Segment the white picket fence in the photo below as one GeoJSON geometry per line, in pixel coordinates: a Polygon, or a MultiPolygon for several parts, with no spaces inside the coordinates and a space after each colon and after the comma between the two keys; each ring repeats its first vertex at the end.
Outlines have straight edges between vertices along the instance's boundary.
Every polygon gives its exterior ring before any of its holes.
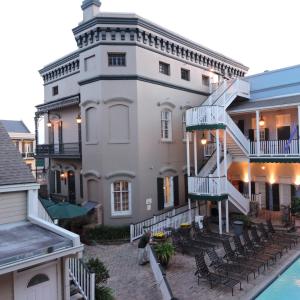
{"type": "Polygon", "coordinates": [[[160,222],[165,221],[166,219],[179,214],[187,210],[188,209],[188,205],[183,205],[178,207],[158,215],[154,215],[153,217],[147,219],[134,224],[130,224],[130,241],[132,242],[137,239],[138,239],[143,235],[145,231],[144,228],[148,228],[153,225],[160,222]]]}
{"type": "Polygon", "coordinates": [[[90,273],[88,269],[81,259],[71,258],[69,260],[69,272],[72,279],[80,291],[80,292],[83,296],[85,300],[95,300],[95,275],[94,273],[90,273]]]}

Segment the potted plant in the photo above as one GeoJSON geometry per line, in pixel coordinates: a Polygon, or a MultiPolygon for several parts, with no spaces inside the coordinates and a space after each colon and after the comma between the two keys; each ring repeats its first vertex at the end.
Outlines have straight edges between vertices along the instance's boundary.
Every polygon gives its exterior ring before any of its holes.
{"type": "Polygon", "coordinates": [[[157,258],[161,265],[165,268],[167,267],[169,262],[171,258],[175,253],[175,249],[171,242],[164,242],[162,243],[160,243],[154,246],[154,248],[157,258]]]}
{"type": "Polygon", "coordinates": [[[181,223],[180,226],[182,228],[191,228],[191,224],[187,223],[181,223]]]}
{"type": "Polygon", "coordinates": [[[166,236],[164,232],[160,231],[161,232],[154,233],[152,236],[152,240],[157,242],[161,242],[166,240],[166,236]]]}

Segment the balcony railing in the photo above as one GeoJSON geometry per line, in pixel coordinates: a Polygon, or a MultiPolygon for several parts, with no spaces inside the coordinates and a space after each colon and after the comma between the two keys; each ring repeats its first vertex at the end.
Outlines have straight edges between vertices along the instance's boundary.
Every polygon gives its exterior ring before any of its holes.
{"type": "Polygon", "coordinates": [[[276,140],[260,141],[260,144],[258,148],[257,145],[258,142],[254,141],[250,141],[250,153],[251,155],[260,156],[258,155],[265,156],[288,156],[299,155],[299,143],[298,139],[295,139],[291,140],[276,140]]]}
{"type": "Polygon", "coordinates": [[[226,193],[226,181],[227,181],[226,177],[189,177],[188,180],[188,191],[190,194],[215,196],[220,195],[226,193]]]}
{"type": "Polygon", "coordinates": [[[37,145],[36,150],[36,156],[39,157],[69,157],[80,158],[81,156],[81,147],[80,143],[65,143],[63,144],[49,144],[37,145]]]}
{"type": "Polygon", "coordinates": [[[30,158],[34,158],[34,153],[32,152],[23,152],[22,155],[22,157],[26,159],[30,158]]]}

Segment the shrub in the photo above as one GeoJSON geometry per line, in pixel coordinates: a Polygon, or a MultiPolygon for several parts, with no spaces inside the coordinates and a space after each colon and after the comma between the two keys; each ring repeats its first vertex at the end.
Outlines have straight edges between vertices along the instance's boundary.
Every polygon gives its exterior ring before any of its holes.
{"type": "Polygon", "coordinates": [[[157,258],[162,265],[166,267],[168,265],[169,261],[171,258],[175,253],[175,249],[171,242],[163,242],[162,243],[158,243],[158,244],[154,246],[154,248],[157,258]]]}
{"type": "Polygon", "coordinates": [[[92,229],[87,230],[86,233],[87,240],[102,241],[124,240],[128,240],[130,237],[130,230],[129,226],[121,226],[117,227],[111,226],[99,225],[92,229]]]}
{"type": "Polygon", "coordinates": [[[87,263],[87,267],[89,268],[90,272],[95,273],[95,278],[96,284],[106,283],[109,277],[109,273],[107,269],[103,263],[97,258],[91,258],[87,263]]]}
{"type": "Polygon", "coordinates": [[[91,258],[86,264],[91,273],[95,273],[95,285],[96,283],[95,292],[95,296],[96,300],[113,300],[114,298],[112,289],[104,285],[107,281],[110,276],[108,271],[104,264],[97,258],[91,258]]]}

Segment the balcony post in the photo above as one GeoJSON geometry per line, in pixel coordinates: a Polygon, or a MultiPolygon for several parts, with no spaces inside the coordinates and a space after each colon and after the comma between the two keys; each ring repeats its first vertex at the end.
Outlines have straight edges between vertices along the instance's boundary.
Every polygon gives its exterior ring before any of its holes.
{"type": "Polygon", "coordinates": [[[197,158],[197,131],[194,131],[194,137],[193,135],[194,139],[194,165],[195,171],[195,175],[196,177],[198,173],[197,158]]]}
{"type": "MultiPolygon", "coordinates": [[[[220,150],[219,139],[220,141],[219,136],[219,129],[217,129],[216,132],[216,143],[217,159],[217,177],[220,178],[220,150]]],[[[218,184],[218,188],[217,189],[219,195],[220,193],[220,184],[218,184]]]]}
{"type": "Polygon", "coordinates": [[[260,156],[260,136],[259,123],[260,113],[257,109],[256,114],[256,148],[257,156],[260,156]]]}
{"type": "Polygon", "coordinates": [[[251,167],[250,163],[250,159],[248,162],[248,187],[249,201],[251,201],[251,170],[250,165],[251,167]]]}
{"type": "Polygon", "coordinates": [[[226,218],[226,232],[229,233],[229,201],[227,198],[225,201],[226,218]]]}
{"type": "MultiPolygon", "coordinates": [[[[226,178],[225,184],[226,186],[227,178],[227,130],[225,127],[224,134],[223,140],[224,142],[224,175],[226,178]]],[[[227,191],[227,188],[224,189],[227,191]]]]}
{"type": "Polygon", "coordinates": [[[219,233],[222,234],[222,205],[221,207],[222,202],[220,201],[218,201],[218,208],[219,224],[219,233]]]}
{"type": "Polygon", "coordinates": [[[190,150],[189,147],[190,149],[189,145],[190,147],[189,142],[190,144],[189,138],[189,134],[191,133],[187,132],[186,137],[186,148],[187,164],[187,174],[189,178],[190,176],[190,150]]]}
{"type": "Polygon", "coordinates": [[[300,124],[300,106],[296,107],[298,108],[298,137],[297,135],[298,141],[298,154],[300,154],[300,140],[299,136],[300,124]]]}

